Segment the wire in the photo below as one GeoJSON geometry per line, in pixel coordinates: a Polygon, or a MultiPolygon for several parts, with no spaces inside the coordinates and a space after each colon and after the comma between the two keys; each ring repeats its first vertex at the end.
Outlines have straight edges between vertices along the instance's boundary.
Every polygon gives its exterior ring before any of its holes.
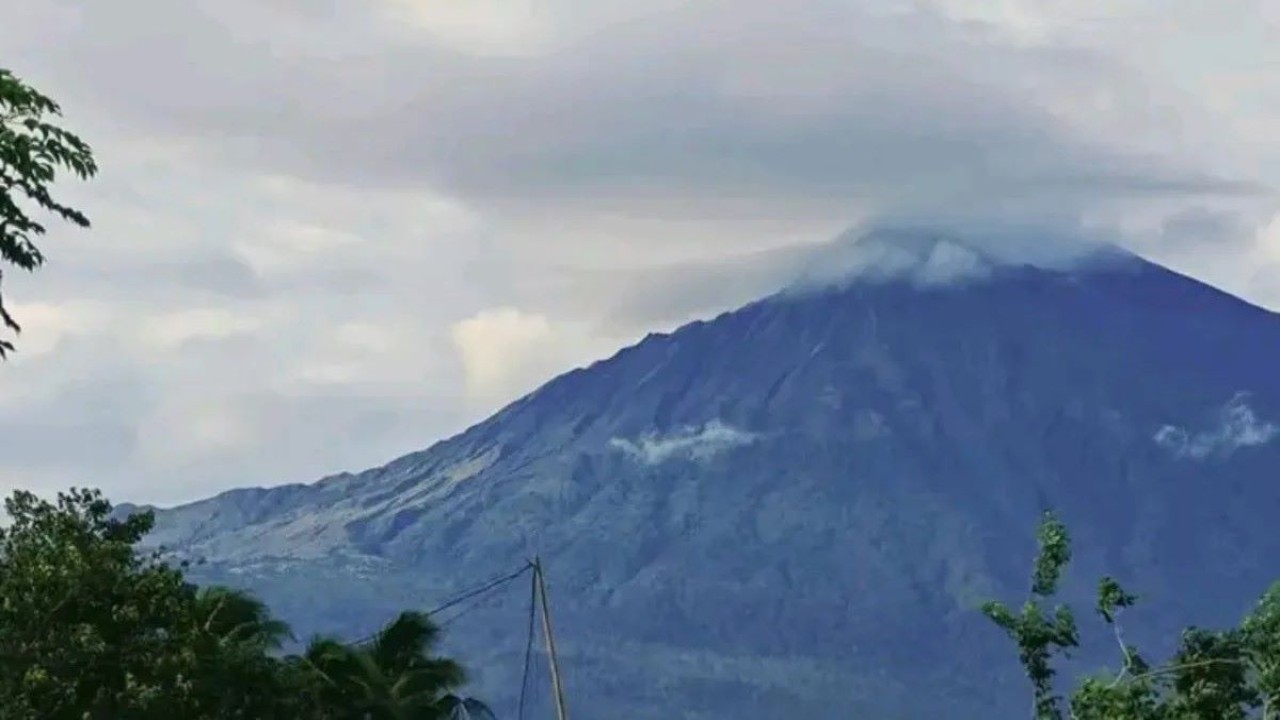
{"type": "Polygon", "coordinates": [[[443,611],[513,580],[533,568],[532,563],[527,563],[519,569],[513,572],[495,579],[473,590],[467,592],[427,612],[428,615],[435,615],[443,611]]]}
{"type": "Polygon", "coordinates": [[[528,626],[524,663],[518,709],[517,720],[524,720],[526,703],[526,696],[528,691],[535,629],[535,614],[537,599],[537,578],[536,573],[531,579],[531,592],[529,605],[528,626]]]}
{"type": "Polygon", "coordinates": [[[438,621],[438,626],[442,629],[447,628],[461,618],[479,609],[493,605],[495,600],[498,596],[496,592],[501,586],[490,589],[488,592],[477,595],[472,603],[464,606],[458,611],[449,616],[438,621]]]}
{"type": "MultiPolygon", "coordinates": [[[[532,563],[527,562],[521,567],[515,571],[491,579],[457,596],[426,612],[427,616],[435,616],[439,613],[477,596],[492,590],[504,584],[512,581],[533,568],[532,563]]],[[[376,631],[360,639],[346,643],[348,645],[362,645],[377,638],[381,631],[376,631]]],[[[451,617],[450,622],[454,621],[468,610],[451,617]]]]}

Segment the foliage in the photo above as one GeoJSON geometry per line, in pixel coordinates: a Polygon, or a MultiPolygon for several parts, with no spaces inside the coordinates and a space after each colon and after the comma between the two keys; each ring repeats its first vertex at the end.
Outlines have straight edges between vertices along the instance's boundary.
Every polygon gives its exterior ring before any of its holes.
{"type": "Polygon", "coordinates": [[[464,701],[449,692],[465,683],[465,674],[462,668],[451,660],[432,657],[430,652],[440,633],[424,613],[404,612],[366,643],[354,647],[326,638],[315,639],[305,651],[304,662],[315,671],[313,693],[319,705],[340,710],[332,715],[336,720],[445,720],[464,701]]]}
{"type": "Polygon", "coordinates": [[[1034,565],[1030,596],[1018,614],[999,602],[988,602],[983,607],[983,612],[1012,638],[1018,647],[1020,660],[1033,687],[1033,717],[1037,720],[1062,720],[1061,698],[1054,694],[1053,681],[1056,673],[1050,662],[1055,651],[1073,648],[1078,645],[1078,635],[1073,615],[1067,607],[1059,606],[1048,612],[1043,605],[1056,593],[1062,571],[1070,558],[1069,540],[1065,526],[1052,515],[1046,515],[1038,534],[1040,550],[1034,565]]]}
{"type": "MultiPolygon", "coordinates": [[[[33,241],[47,232],[45,226],[31,217],[24,206],[30,204],[81,227],[88,227],[90,222],[83,213],[55,199],[50,190],[60,171],[64,169],[85,180],[96,174],[97,167],[90,147],[78,137],[49,121],[62,115],[56,102],[27,85],[8,70],[0,68],[0,280],[5,262],[30,272],[44,263],[44,256],[33,241]]],[[[22,328],[6,310],[0,295],[0,324],[16,333],[22,328]]],[[[13,344],[0,338],[0,359],[14,350],[13,344]]]]}
{"type": "MultiPolygon", "coordinates": [[[[1272,586],[1238,628],[1213,632],[1193,627],[1184,631],[1175,655],[1162,666],[1151,666],[1125,638],[1119,620],[1123,611],[1134,606],[1138,599],[1112,578],[1103,577],[1098,585],[1095,613],[1111,631],[1121,652],[1121,669],[1114,675],[1100,674],[1080,681],[1065,706],[1072,720],[1280,720],[1280,582],[1272,586]]],[[[1056,593],[1059,580],[1071,557],[1069,536],[1063,523],[1052,513],[1045,514],[1038,534],[1039,550],[1033,570],[1031,596],[1017,614],[1000,602],[988,602],[982,611],[1014,641],[1033,692],[1033,719],[1038,720],[1063,720],[1063,698],[1055,693],[1054,657],[1078,646],[1079,640],[1073,610],[1058,604],[1051,613],[1043,607],[1056,593]]]]}
{"type": "Polygon", "coordinates": [[[110,503],[95,491],[74,489],[51,502],[17,491],[5,504],[12,523],[0,532],[0,716],[7,720],[214,719],[382,720],[446,718],[465,701],[448,693],[464,684],[464,672],[455,662],[431,654],[440,633],[425,614],[404,613],[368,642],[354,648],[328,638],[314,641],[304,656],[281,657],[277,651],[290,632],[260,601],[243,592],[221,587],[200,588],[184,580],[184,565],[170,565],[157,553],[141,553],[136,546],[154,524],[150,512],[114,518],[110,503]]]}

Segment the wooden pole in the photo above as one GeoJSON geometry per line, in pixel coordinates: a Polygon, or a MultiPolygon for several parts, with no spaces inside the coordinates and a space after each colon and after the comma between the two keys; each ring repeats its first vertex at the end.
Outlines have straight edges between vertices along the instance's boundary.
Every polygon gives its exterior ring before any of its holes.
{"type": "Polygon", "coordinates": [[[556,706],[557,720],[568,720],[567,712],[552,629],[544,576],[540,559],[536,556],[533,563],[540,601],[541,616],[545,642],[547,650],[554,695],[556,706]]]}

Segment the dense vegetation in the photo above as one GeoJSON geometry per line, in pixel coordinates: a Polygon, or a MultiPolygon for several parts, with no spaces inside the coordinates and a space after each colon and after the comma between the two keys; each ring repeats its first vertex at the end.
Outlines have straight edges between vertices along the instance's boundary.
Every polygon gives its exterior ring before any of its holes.
{"type": "Polygon", "coordinates": [[[300,655],[284,655],[278,651],[290,630],[247,593],[220,587],[198,587],[184,579],[184,566],[140,550],[138,544],[153,523],[150,512],[115,518],[110,503],[95,491],[73,490],[50,502],[19,491],[5,502],[11,524],[0,533],[0,716],[8,720],[209,719],[388,720],[486,716],[480,703],[451,694],[466,681],[461,666],[431,653],[439,633],[427,615],[406,611],[363,644],[352,646],[331,638],[315,638],[300,655]]]}

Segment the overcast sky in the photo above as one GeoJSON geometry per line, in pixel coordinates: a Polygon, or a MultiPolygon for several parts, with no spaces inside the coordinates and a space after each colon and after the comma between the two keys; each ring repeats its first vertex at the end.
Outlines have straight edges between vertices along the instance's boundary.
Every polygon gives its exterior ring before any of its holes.
{"type": "Polygon", "coordinates": [[[778,286],[795,251],[867,219],[1016,214],[1118,233],[1135,250],[1264,305],[1280,309],[1280,4],[1274,0],[702,0],[0,0],[0,63],[60,100],[68,123],[96,148],[103,170],[95,181],[61,189],[95,221],[90,232],[56,227],[43,245],[51,263],[34,276],[5,278],[12,309],[26,327],[14,360],[0,367],[0,487],[101,486],[118,500],[177,502],[236,486],[295,482],[372,466],[452,434],[549,378],[657,330],[752,299],[778,286]]]}

